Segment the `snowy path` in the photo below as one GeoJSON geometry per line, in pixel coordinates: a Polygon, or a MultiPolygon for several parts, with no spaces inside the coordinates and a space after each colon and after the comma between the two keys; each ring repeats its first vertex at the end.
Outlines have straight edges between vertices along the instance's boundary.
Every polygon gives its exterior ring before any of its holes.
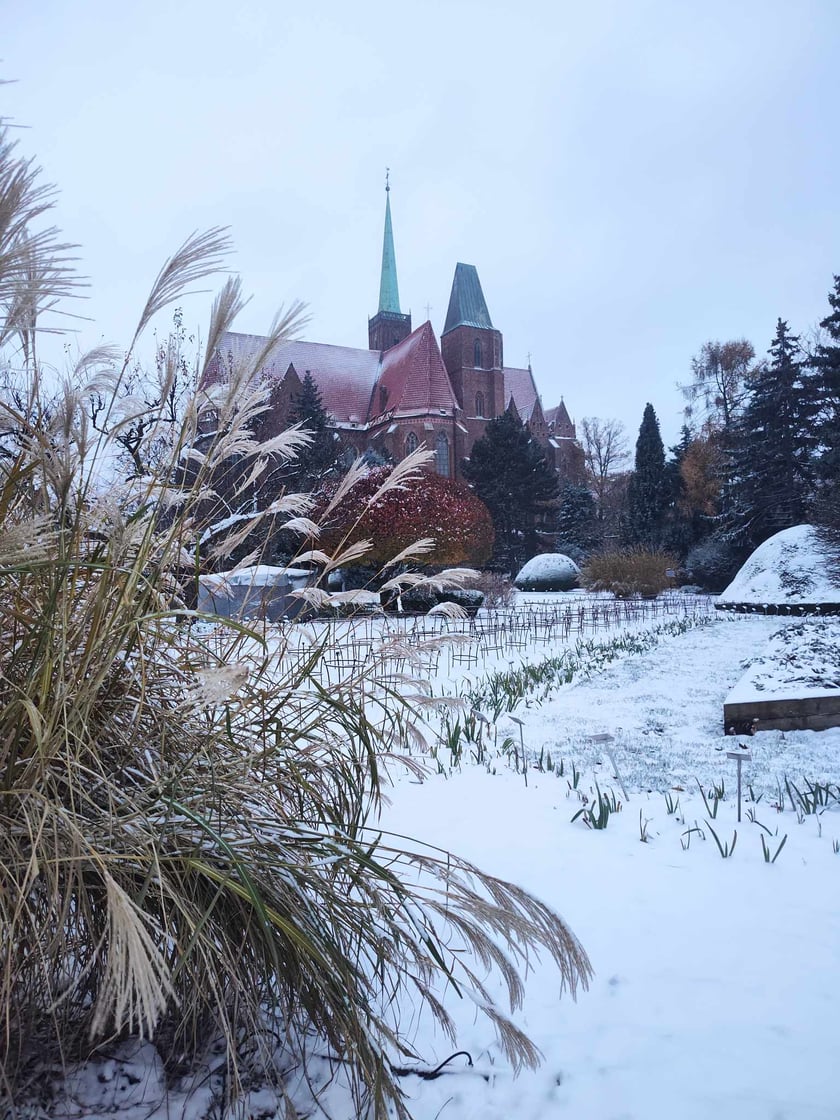
{"type": "MultiPolygon", "coordinates": [[[[723,842],[739,834],[733,857],[722,860],[709,831],[701,799],[691,792],[695,773],[708,784],[725,772],[730,790],[732,764],[714,749],[722,744],[722,697],[740,674],[742,659],[759,653],[779,619],[728,620],[669,640],[649,653],[614,665],[596,678],[570,686],[541,708],[520,711],[531,751],[545,747],[579,764],[587,757],[584,735],[622,727],[616,757],[631,788],[631,800],[602,833],[569,821],[579,804],[565,777],[531,771],[528,784],[501,764],[494,773],[472,765],[449,779],[397,783],[384,826],[451,849],[542,896],[565,916],[591,957],[596,975],[591,989],[575,1002],[558,999],[556,974],[538,964],[529,982],[525,1008],[516,1017],[546,1054],[542,1068],[513,1080],[499,1056],[490,1027],[454,997],[446,1000],[459,1025],[459,1045],[473,1053],[479,1072],[452,1073],[433,1082],[406,1082],[416,1120],[545,1120],[557,1116],[599,1120],[833,1120],[840,1114],[835,1079],[840,1049],[834,994],[840,972],[840,861],[832,843],[840,837],[840,811],[798,821],[790,810],[777,814],[766,797],[753,809],[775,838],[745,818],[739,825],[730,793],[712,824],[723,842]],[[679,813],[668,816],[662,792],[675,778],[686,787],[679,813]],[[774,865],[763,862],[761,835],[776,849],[785,833],[789,839],[774,865]],[[696,821],[705,831],[684,850],[680,838],[696,821]],[[640,843],[639,813],[648,823],[649,843],[640,843]]],[[[773,786],[775,772],[840,779],[840,732],[757,735],[755,778],[773,786]]],[[[417,1043],[422,1052],[442,1061],[454,1048],[421,1023],[417,1043]]],[[[610,782],[608,761],[598,780],[610,782]]],[[[591,771],[580,784],[591,790],[591,771]]]]}

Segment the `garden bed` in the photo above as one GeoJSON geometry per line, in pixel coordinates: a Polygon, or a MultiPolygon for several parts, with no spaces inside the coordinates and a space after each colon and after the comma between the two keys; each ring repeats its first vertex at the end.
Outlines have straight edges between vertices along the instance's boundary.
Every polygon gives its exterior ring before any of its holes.
{"type": "Polygon", "coordinates": [[[724,703],[724,724],[727,732],[742,733],[755,730],[823,730],[840,725],[840,623],[815,620],[787,626],[773,635],[765,652],[750,663],[746,672],[730,692],[724,703]]]}

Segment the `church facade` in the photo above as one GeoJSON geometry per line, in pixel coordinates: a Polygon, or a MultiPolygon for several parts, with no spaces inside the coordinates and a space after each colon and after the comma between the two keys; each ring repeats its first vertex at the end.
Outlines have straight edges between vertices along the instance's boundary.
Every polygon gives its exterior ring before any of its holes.
{"type": "MultiPolygon", "coordinates": [[[[315,382],[331,425],[343,444],[361,453],[370,449],[395,462],[423,445],[434,453],[434,469],[443,476],[462,479],[461,465],[491,420],[510,408],[516,411],[563,480],[578,482],[583,478],[584,455],[564,403],[544,411],[531,370],[504,366],[503,335],[492,323],[475,266],[457,263],[444,327],[439,343],[429,320],[412,330],[411,316],[400,310],[389,191],[386,185],[386,209],[378,311],[369,321],[367,349],[301,341],[283,341],[271,352],[260,374],[271,381],[271,408],[262,430],[266,438],[283,429],[307,372],[315,382]]],[[[259,355],[266,341],[259,336],[230,332],[221,337],[213,377],[259,355]]]]}

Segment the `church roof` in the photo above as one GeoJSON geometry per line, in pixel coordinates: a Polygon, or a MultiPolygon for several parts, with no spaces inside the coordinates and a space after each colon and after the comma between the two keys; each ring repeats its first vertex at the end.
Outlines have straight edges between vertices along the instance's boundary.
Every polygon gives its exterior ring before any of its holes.
{"type": "Polygon", "coordinates": [[[554,434],[561,437],[575,437],[575,426],[572,421],[565,405],[561,398],[560,404],[554,408],[546,411],[545,418],[549,426],[554,425],[554,434]]]}
{"type": "Polygon", "coordinates": [[[508,400],[512,397],[515,402],[517,411],[523,422],[527,422],[530,418],[536,404],[538,396],[532,373],[529,368],[523,369],[519,368],[505,367],[503,371],[504,381],[504,399],[508,400]]]}
{"type": "Polygon", "coordinates": [[[493,329],[492,323],[475,266],[457,262],[443,334],[445,334],[459,326],[468,326],[493,329]]]}
{"type": "MultiPolygon", "coordinates": [[[[263,376],[282,380],[291,363],[302,380],[308,370],[311,374],[320,394],[324,409],[336,423],[362,423],[366,421],[371,395],[379,370],[379,352],[335,345],[300,341],[282,341],[275,347],[262,371],[263,376]]],[[[254,358],[265,343],[265,337],[229,332],[223,335],[218,349],[223,361],[229,360],[236,366],[254,358]]]]}
{"type": "MultiPolygon", "coordinates": [[[[387,391],[386,410],[401,413],[452,411],[458,406],[431,324],[427,321],[396,345],[383,353],[379,386],[387,391]]],[[[371,399],[371,418],[381,412],[378,400],[371,399]]]]}

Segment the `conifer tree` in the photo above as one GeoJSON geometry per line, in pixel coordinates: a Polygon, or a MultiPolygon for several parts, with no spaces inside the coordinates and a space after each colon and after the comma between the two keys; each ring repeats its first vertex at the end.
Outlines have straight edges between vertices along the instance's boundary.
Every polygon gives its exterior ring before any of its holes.
{"type": "Polygon", "coordinates": [[[815,394],[818,406],[816,429],[819,445],[817,456],[817,470],[821,480],[836,488],[840,479],[840,275],[834,276],[834,290],[827,296],[832,312],[819,324],[827,333],[830,341],[818,344],[809,365],[813,371],[815,394]]]}
{"type": "Polygon", "coordinates": [[[815,440],[813,429],[816,406],[811,379],[804,378],[799,337],[789,333],[788,324],[779,318],[770,352],[770,360],[752,380],[747,404],[734,430],[734,441],[730,454],[734,501],[733,524],[745,542],[753,547],[780,530],[805,520],[813,488],[812,457],[815,440]]]}
{"type": "Polygon", "coordinates": [[[568,482],[562,489],[557,519],[558,549],[563,552],[563,545],[573,545],[585,551],[591,549],[598,539],[600,525],[595,498],[588,486],[568,482]]]}
{"type": "Polygon", "coordinates": [[[636,445],[634,470],[630,480],[628,495],[627,536],[630,543],[656,547],[661,544],[666,510],[669,496],[665,466],[664,448],[657,417],[652,404],[648,403],[645,408],[636,445]]]}
{"type": "Polygon", "coordinates": [[[557,476],[538,445],[514,411],[510,410],[488,423],[483,437],[476,441],[469,458],[463,464],[464,475],[476,495],[485,503],[491,514],[496,535],[493,563],[501,569],[515,571],[537,551],[537,523],[556,503],[559,487],[557,476]]]}
{"type": "Polygon", "coordinates": [[[286,482],[286,488],[291,491],[310,492],[323,482],[336,465],[340,450],[333,431],[329,427],[327,414],[323,406],[320,394],[311,373],[307,371],[301,384],[301,391],[294,399],[290,417],[290,424],[299,423],[312,434],[312,441],[301,453],[293,465],[293,470],[286,482]]]}

